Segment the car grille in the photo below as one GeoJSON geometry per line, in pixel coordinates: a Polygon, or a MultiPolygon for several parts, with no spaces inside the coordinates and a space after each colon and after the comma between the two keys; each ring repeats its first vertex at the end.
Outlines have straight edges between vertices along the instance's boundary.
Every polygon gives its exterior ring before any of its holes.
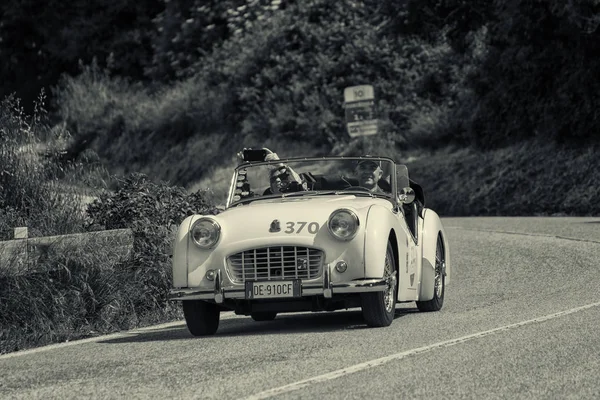
{"type": "Polygon", "coordinates": [[[323,252],[319,250],[305,247],[287,246],[274,246],[254,249],[234,254],[227,257],[227,265],[230,275],[235,283],[243,283],[247,280],[273,280],[296,279],[311,279],[319,277],[322,270],[323,252]]]}

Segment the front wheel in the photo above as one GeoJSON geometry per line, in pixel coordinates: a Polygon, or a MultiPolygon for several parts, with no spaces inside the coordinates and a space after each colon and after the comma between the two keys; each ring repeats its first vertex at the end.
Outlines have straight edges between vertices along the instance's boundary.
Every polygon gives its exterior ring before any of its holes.
{"type": "Polygon", "coordinates": [[[385,327],[390,325],[394,318],[397,295],[397,272],[395,266],[395,262],[392,247],[390,242],[388,242],[386,253],[384,271],[384,278],[387,282],[387,286],[385,290],[381,292],[369,293],[364,293],[361,295],[362,299],[362,311],[364,319],[368,326],[373,327],[385,327]]]}
{"type": "Polygon", "coordinates": [[[445,288],[445,255],[441,236],[438,235],[436,250],[435,272],[434,285],[434,296],[431,300],[425,301],[417,301],[416,304],[419,310],[423,312],[438,311],[442,308],[444,300],[445,288]]]}
{"type": "Polygon", "coordinates": [[[213,335],[217,330],[219,325],[220,313],[218,306],[216,304],[207,302],[200,300],[186,300],[182,302],[184,315],[188,329],[193,336],[202,336],[213,335]]]}

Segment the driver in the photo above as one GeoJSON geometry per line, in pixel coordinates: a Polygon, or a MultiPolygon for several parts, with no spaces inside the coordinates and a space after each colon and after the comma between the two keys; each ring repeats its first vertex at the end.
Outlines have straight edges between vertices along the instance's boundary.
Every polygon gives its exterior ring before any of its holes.
{"type": "Polygon", "coordinates": [[[383,170],[381,165],[381,161],[367,160],[360,160],[357,165],[354,172],[356,177],[358,180],[358,185],[368,189],[372,193],[386,193],[378,185],[379,180],[383,177],[383,170]]]}

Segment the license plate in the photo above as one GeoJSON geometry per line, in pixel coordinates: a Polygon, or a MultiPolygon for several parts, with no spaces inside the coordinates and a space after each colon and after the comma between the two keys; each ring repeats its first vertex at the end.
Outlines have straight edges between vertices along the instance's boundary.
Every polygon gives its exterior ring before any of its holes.
{"type": "Polygon", "coordinates": [[[290,280],[288,281],[249,281],[245,283],[245,291],[246,299],[284,298],[300,297],[301,293],[300,280],[290,280]]]}

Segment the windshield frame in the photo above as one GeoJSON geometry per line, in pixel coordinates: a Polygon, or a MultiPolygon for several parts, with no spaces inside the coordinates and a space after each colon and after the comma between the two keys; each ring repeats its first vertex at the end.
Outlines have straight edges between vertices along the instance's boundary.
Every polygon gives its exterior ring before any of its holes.
{"type": "MultiPolygon", "coordinates": [[[[243,204],[250,201],[257,201],[278,198],[287,198],[286,194],[274,194],[261,196],[256,198],[244,199],[233,201],[235,192],[238,174],[241,169],[249,167],[258,167],[260,166],[303,161],[310,162],[348,160],[368,160],[389,162],[391,164],[390,179],[391,192],[389,196],[386,194],[373,194],[365,192],[364,195],[368,195],[372,197],[389,199],[394,205],[397,200],[396,164],[394,160],[388,157],[370,156],[326,156],[324,157],[300,157],[284,158],[276,160],[253,162],[243,162],[236,167],[233,174],[225,206],[226,209],[243,204]]],[[[364,193],[349,191],[348,194],[362,195],[364,193]]],[[[344,193],[344,191],[334,191],[335,195],[344,193]]],[[[332,190],[326,190],[327,194],[331,194],[332,190]]],[[[310,193],[314,195],[315,191],[308,191],[307,194],[310,193]]],[[[293,197],[303,197],[297,194],[293,197]]]]}

